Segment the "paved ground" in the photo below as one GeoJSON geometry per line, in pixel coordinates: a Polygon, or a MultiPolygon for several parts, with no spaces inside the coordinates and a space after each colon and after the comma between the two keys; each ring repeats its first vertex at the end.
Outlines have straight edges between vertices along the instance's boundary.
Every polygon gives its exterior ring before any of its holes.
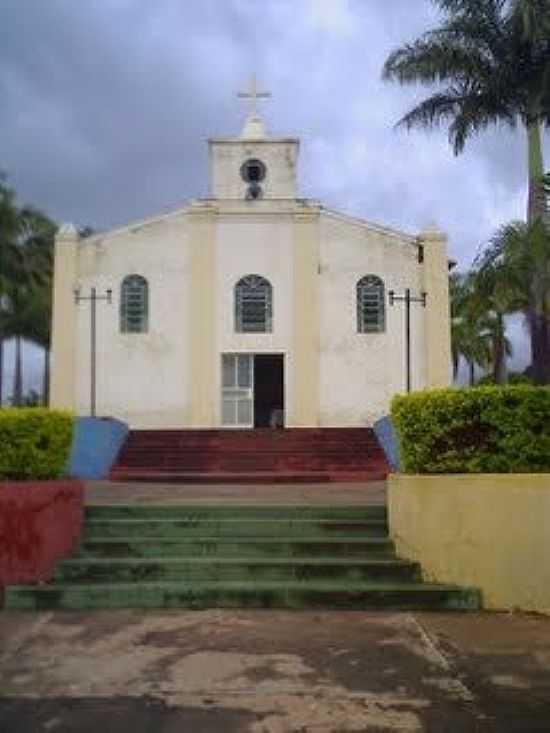
{"type": "Polygon", "coordinates": [[[427,732],[434,733],[533,733],[550,731],[550,618],[516,615],[462,614],[380,614],[349,612],[179,612],[143,613],[135,612],[0,614],[0,732],[5,733],[220,733],[352,733],[427,732]]]}
{"type": "Polygon", "coordinates": [[[192,485],[132,483],[100,481],[91,481],[86,483],[86,504],[146,503],[191,503],[203,504],[208,503],[221,504],[237,503],[328,504],[357,504],[386,503],[386,485],[384,481],[363,483],[283,484],[253,484],[249,485],[229,484],[210,484],[192,485]]]}

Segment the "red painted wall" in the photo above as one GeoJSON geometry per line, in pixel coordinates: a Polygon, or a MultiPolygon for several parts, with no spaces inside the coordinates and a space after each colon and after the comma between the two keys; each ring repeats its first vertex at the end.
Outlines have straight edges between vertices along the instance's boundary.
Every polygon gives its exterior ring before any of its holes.
{"type": "Polygon", "coordinates": [[[68,480],[64,481],[0,482],[0,585],[44,581],[51,578],[57,561],[71,554],[80,536],[83,519],[83,504],[84,492],[83,485],[80,481],[68,480]]]}

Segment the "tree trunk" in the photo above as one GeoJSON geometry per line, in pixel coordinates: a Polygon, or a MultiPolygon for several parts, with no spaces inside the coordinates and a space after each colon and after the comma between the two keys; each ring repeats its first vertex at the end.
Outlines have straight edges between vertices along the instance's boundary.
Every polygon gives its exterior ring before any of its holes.
{"type": "Polygon", "coordinates": [[[456,380],[458,374],[460,361],[460,355],[453,351],[452,355],[453,377],[453,381],[457,381],[456,380]]]}
{"type": "Polygon", "coordinates": [[[538,219],[544,219],[546,211],[546,197],[542,180],[544,175],[544,164],[542,144],[541,126],[538,120],[529,123],[527,127],[528,147],[528,199],[527,220],[529,225],[533,225],[538,219]]]}
{"type": "Polygon", "coordinates": [[[505,343],[505,331],[503,314],[497,312],[497,326],[493,346],[493,376],[495,384],[502,385],[507,384],[507,369],[505,343]]]}
{"type": "MultiPolygon", "coordinates": [[[[544,173],[544,164],[542,144],[541,126],[539,122],[530,122],[527,127],[528,146],[529,182],[528,207],[528,222],[530,226],[540,220],[548,224],[546,193],[542,181],[544,173]]],[[[550,384],[550,333],[548,319],[540,315],[536,311],[537,296],[535,283],[530,283],[532,294],[532,302],[528,318],[531,340],[532,368],[534,381],[538,384],[550,384]]]]}
{"type": "Polygon", "coordinates": [[[475,362],[470,360],[469,364],[470,374],[470,387],[476,386],[475,385],[475,362]]]}
{"type": "Polygon", "coordinates": [[[14,406],[18,407],[22,406],[23,396],[22,369],[21,336],[15,336],[15,366],[14,371],[13,394],[13,402],[14,406]]]}
{"type": "Polygon", "coordinates": [[[46,347],[44,349],[44,359],[43,382],[42,395],[43,401],[43,405],[48,408],[49,404],[50,378],[50,349],[46,347]]]}
{"type": "Polygon", "coordinates": [[[4,339],[0,334],[0,410],[3,406],[3,387],[4,381],[3,383],[4,363],[4,339]]]}
{"type": "Polygon", "coordinates": [[[536,384],[545,385],[550,384],[550,321],[544,316],[533,313],[529,313],[529,320],[531,333],[532,357],[532,377],[536,384]]]}

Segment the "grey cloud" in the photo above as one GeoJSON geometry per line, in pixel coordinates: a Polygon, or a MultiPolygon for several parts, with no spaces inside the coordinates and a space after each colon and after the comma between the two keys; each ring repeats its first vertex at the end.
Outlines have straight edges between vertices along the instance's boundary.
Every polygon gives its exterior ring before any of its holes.
{"type": "Polygon", "coordinates": [[[40,207],[58,219],[105,228],[140,218],[207,192],[207,136],[238,133],[245,111],[234,96],[253,70],[274,95],[262,108],[273,132],[300,135],[302,142],[302,193],[359,216],[415,231],[434,218],[449,231],[453,254],[465,267],[495,226],[517,215],[525,183],[524,141],[521,132],[493,131],[472,142],[462,158],[454,158],[443,131],[428,135],[394,130],[394,123],[425,91],[383,83],[379,77],[384,59],[393,48],[430,27],[438,17],[430,0],[184,0],[92,0],[4,0],[0,5],[0,169],[6,170],[22,199],[40,207]]]}
{"type": "Polygon", "coordinates": [[[75,3],[70,0],[5,0],[0,10],[0,89],[2,94],[0,160],[24,198],[31,200],[59,218],[106,227],[144,216],[207,191],[206,136],[238,132],[244,111],[233,95],[253,69],[272,90],[275,98],[264,106],[273,131],[299,134],[303,140],[302,188],[306,194],[370,218],[415,229],[434,217],[447,228],[458,227],[454,253],[468,261],[480,228],[457,226],[457,200],[460,192],[460,221],[477,219],[484,200],[468,201],[469,175],[487,181],[486,199],[493,199],[492,182],[507,196],[523,185],[523,148],[518,134],[512,146],[509,135],[490,134],[473,144],[468,166],[456,162],[448,149],[438,168],[421,165],[418,155],[429,156],[439,147],[439,135],[417,141],[392,126],[420,92],[382,83],[379,71],[388,52],[398,44],[417,35],[435,21],[436,11],[428,0],[409,1],[319,0],[238,0],[191,3],[168,0],[152,3],[136,0],[103,0],[99,3],[75,3]],[[371,168],[354,169],[353,158],[342,161],[342,151],[356,144],[371,150],[371,168]],[[332,168],[312,154],[321,148],[333,162],[332,168]]]}

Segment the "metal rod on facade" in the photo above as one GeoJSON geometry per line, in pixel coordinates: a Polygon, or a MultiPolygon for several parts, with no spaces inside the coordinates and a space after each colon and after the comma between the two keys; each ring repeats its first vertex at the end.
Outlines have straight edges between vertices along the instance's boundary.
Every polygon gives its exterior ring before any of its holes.
{"type": "Polygon", "coordinates": [[[411,343],[410,320],[411,296],[410,289],[406,289],[405,298],[405,317],[406,321],[405,325],[406,335],[406,379],[407,393],[411,393],[411,343]]]}
{"type": "Polygon", "coordinates": [[[96,312],[98,300],[105,300],[109,305],[112,301],[112,290],[108,289],[105,296],[98,296],[96,288],[92,287],[90,296],[81,296],[78,289],[74,290],[75,301],[76,305],[83,301],[90,301],[90,317],[91,321],[90,336],[90,411],[91,417],[96,417],[96,370],[97,348],[97,314],[96,312]]]}
{"type": "Polygon", "coordinates": [[[420,297],[411,297],[411,290],[407,288],[404,296],[399,296],[391,289],[388,294],[390,306],[394,306],[396,302],[404,302],[405,306],[405,348],[406,370],[406,387],[407,393],[411,393],[412,387],[411,349],[411,303],[419,303],[426,308],[427,298],[427,292],[422,292],[420,297]]]}
{"type": "Polygon", "coordinates": [[[96,292],[96,288],[92,286],[91,293],[91,351],[91,378],[90,382],[91,396],[90,400],[91,408],[91,416],[96,417],[96,303],[97,299],[96,292]]]}

